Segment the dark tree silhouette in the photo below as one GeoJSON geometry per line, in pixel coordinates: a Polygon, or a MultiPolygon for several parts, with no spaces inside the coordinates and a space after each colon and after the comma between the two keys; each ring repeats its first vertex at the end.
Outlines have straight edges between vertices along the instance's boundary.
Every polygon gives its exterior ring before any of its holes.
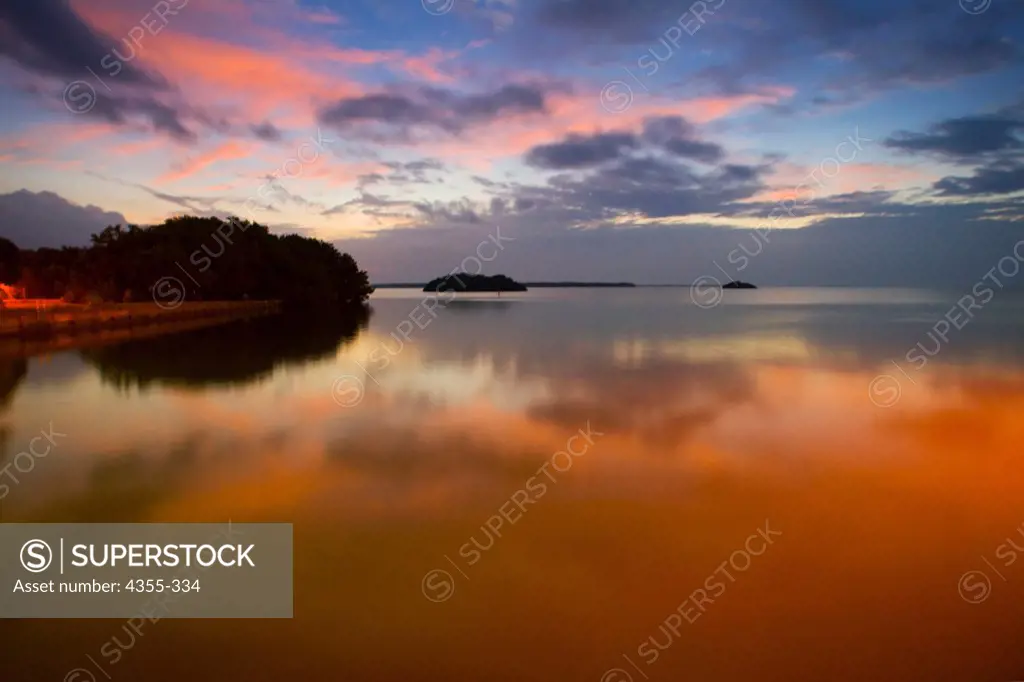
{"type": "Polygon", "coordinates": [[[0,283],[9,284],[15,284],[20,278],[20,250],[14,243],[7,239],[0,237],[0,283]]]}
{"type": "Polygon", "coordinates": [[[289,307],[341,307],[362,304],[373,290],[366,275],[350,255],[340,253],[331,243],[295,235],[279,236],[270,233],[267,227],[250,221],[183,216],[149,227],[111,225],[93,237],[89,248],[42,249],[21,252],[22,282],[29,297],[60,297],[77,302],[97,298],[108,301],[148,301],[153,287],[161,278],[174,277],[186,287],[186,300],[281,300],[289,307]]]}
{"type": "Polygon", "coordinates": [[[491,276],[479,274],[457,273],[432,280],[422,289],[426,292],[442,292],[446,291],[461,292],[517,292],[528,291],[526,286],[502,274],[491,276]]]}

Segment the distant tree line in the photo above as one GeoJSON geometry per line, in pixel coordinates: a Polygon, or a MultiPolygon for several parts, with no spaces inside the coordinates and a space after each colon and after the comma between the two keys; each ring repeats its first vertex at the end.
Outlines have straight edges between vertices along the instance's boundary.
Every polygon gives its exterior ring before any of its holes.
{"type": "Polygon", "coordinates": [[[184,286],[186,301],[237,300],[280,300],[291,306],[342,306],[362,304],[373,290],[366,275],[350,255],[321,240],[294,235],[274,236],[266,227],[250,221],[188,216],[173,218],[153,227],[111,226],[91,237],[91,246],[83,248],[40,249],[20,251],[10,241],[0,238],[0,281],[24,287],[26,297],[61,298],[69,302],[107,301],[112,302],[151,300],[154,286],[163,279],[174,278],[184,286]]]}

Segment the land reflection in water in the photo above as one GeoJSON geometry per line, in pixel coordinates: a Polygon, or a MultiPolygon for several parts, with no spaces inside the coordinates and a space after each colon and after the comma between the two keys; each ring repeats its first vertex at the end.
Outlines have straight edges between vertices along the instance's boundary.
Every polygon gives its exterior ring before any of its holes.
{"type": "Polygon", "coordinates": [[[599,680],[613,668],[644,679],[1018,679],[1024,664],[1015,640],[1024,590],[1024,561],[1008,565],[994,553],[1021,525],[1019,448],[1024,391],[1021,301],[1006,293],[956,334],[920,369],[904,359],[956,299],[955,292],[741,291],[710,311],[693,307],[687,290],[532,292],[491,305],[460,304],[403,337],[395,332],[424,294],[392,291],[376,298],[369,326],[299,338],[298,328],[266,323],[281,334],[226,328],[32,360],[2,371],[7,458],[49,423],[66,436],[3,500],[3,521],[283,521],[295,523],[295,618],[290,621],[162,621],[147,626],[115,665],[99,651],[114,636],[130,641],[119,621],[1,621],[4,679],[58,679],[93,658],[115,679],[386,679],[599,680]],[[736,553],[765,525],[780,536],[748,565],[736,553]],[[992,589],[978,604],[957,583],[971,569],[989,573],[992,589]],[[551,459],[582,429],[591,436],[580,457],[551,459]],[[715,571],[725,590],[706,588],[715,571]]]}

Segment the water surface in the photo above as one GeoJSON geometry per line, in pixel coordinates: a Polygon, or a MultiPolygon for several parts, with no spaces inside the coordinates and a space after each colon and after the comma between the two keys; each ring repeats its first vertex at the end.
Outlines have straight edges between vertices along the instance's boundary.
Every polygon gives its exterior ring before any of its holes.
{"type": "Polygon", "coordinates": [[[1024,680],[1019,634],[1024,594],[1024,564],[1006,542],[1024,548],[1021,454],[1024,405],[1024,296],[1003,292],[938,338],[933,331],[964,291],[766,289],[728,292],[714,308],[694,306],[689,288],[615,290],[538,290],[522,294],[468,296],[436,309],[422,292],[383,289],[373,296],[370,320],[263,320],[117,345],[0,362],[0,435],[5,463],[48,425],[67,436],[10,490],[0,507],[3,521],[234,522],[281,521],[295,523],[295,619],[288,621],[159,621],[131,639],[120,621],[0,621],[0,680],[60,680],[79,667],[101,680],[603,680],[1024,680]],[[122,656],[115,662],[100,652],[116,637],[122,656]]]}

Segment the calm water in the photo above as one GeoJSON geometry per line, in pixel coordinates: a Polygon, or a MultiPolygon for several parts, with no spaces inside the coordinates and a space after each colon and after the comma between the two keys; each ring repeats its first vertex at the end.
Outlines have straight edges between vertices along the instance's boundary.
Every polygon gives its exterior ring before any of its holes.
{"type": "Polygon", "coordinates": [[[689,289],[551,290],[463,299],[429,317],[417,291],[379,291],[368,322],[266,320],[115,346],[0,363],[0,424],[5,464],[48,424],[67,437],[13,487],[2,503],[2,521],[279,521],[295,523],[295,619],[288,621],[159,621],[131,640],[122,621],[0,621],[0,680],[479,680],[624,682],[646,680],[951,680],[1005,682],[1024,679],[1020,632],[1024,597],[1023,549],[1024,296],[1001,292],[969,317],[954,312],[944,341],[931,330],[965,292],[811,289],[730,292],[710,310],[692,304],[689,289]],[[114,663],[100,651],[116,637],[122,655],[114,663]]]}

